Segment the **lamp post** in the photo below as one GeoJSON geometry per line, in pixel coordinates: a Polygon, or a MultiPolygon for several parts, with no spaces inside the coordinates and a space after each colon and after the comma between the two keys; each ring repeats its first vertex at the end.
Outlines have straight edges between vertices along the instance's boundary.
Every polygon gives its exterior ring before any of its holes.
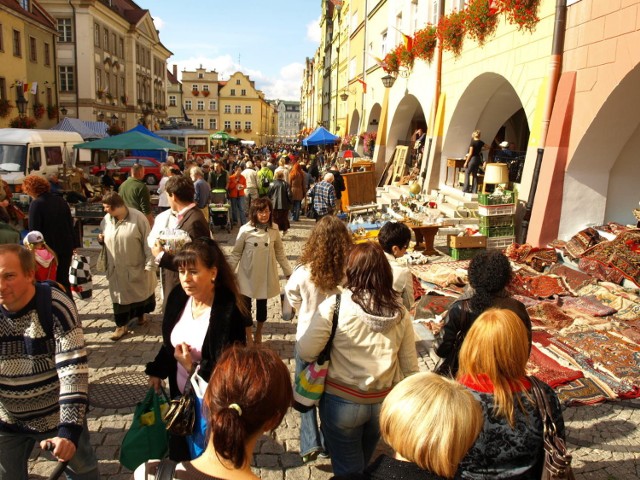
{"type": "Polygon", "coordinates": [[[18,109],[19,116],[23,118],[27,110],[27,106],[28,102],[24,97],[23,84],[20,82],[16,82],[16,105],[18,109]]]}

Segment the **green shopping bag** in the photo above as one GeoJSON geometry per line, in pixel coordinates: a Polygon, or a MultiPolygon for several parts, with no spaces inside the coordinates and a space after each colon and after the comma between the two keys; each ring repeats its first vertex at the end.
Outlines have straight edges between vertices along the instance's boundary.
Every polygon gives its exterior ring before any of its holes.
{"type": "Polygon", "coordinates": [[[152,459],[162,459],[168,451],[168,438],[165,424],[162,418],[161,407],[161,398],[151,387],[142,402],[138,403],[132,423],[123,440],[120,452],[120,463],[127,468],[132,471],[145,462],[152,459]]]}

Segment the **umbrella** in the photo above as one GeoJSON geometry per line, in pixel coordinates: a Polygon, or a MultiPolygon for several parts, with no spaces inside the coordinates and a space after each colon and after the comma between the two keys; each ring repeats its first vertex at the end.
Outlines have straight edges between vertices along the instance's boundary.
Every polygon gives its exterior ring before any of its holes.
{"type": "Polygon", "coordinates": [[[307,137],[302,142],[304,146],[312,146],[333,144],[341,138],[335,135],[331,134],[328,130],[321,126],[319,126],[314,132],[307,137]]]}
{"type": "Polygon", "coordinates": [[[352,150],[344,150],[339,152],[338,156],[340,157],[338,158],[360,158],[360,156],[356,151],[352,150]]]}
{"type": "Polygon", "coordinates": [[[210,139],[215,140],[229,141],[232,137],[227,132],[223,131],[218,131],[210,135],[210,139]]]}
{"type": "Polygon", "coordinates": [[[132,150],[136,149],[151,150],[165,150],[182,152],[186,151],[186,148],[172,143],[163,139],[153,137],[135,131],[131,131],[119,135],[98,140],[74,145],[74,148],[96,150],[96,149],[109,150],[132,150]]]}

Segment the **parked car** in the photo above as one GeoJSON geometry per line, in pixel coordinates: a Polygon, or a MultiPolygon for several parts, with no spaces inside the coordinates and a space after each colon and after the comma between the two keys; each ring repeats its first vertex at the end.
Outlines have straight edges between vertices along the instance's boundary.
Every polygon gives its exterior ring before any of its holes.
{"type": "MultiPolygon", "coordinates": [[[[153,158],[145,157],[125,157],[117,163],[118,169],[116,172],[116,183],[119,184],[127,178],[133,164],[138,163],[144,166],[145,172],[144,181],[149,185],[157,185],[162,177],[161,169],[162,163],[153,158]]],[[[98,177],[104,175],[106,166],[103,165],[99,167],[96,166],[92,167],[90,173],[98,177]]]]}

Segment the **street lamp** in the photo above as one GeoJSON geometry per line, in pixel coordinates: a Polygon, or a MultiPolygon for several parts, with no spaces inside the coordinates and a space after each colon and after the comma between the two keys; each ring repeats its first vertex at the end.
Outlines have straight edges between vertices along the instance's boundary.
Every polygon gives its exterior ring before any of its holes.
{"type": "Polygon", "coordinates": [[[114,123],[118,120],[118,116],[114,114],[112,114],[111,119],[112,123],[114,123]]]}
{"type": "Polygon", "coordinates": [[[19,113],[21,117],[25,115],[27,108],[28,101],[23,97],[25,96],[19,96],[17,100],[16,99],[16,103],[19,113]]]}
{"type": "Polygon", "coordinates": [[[103,121],[105,116],[103,112],[99,112],[97,116],[98,121],[103,121]]]}
{"type": "Polygon", "coordinates": [[[340,93],[340,98],[342,101],[346,101],[347,100],[349,96],[348,93],[344,92],[341,95],[340,93]]]}
{"type": "Polygon", "coordinates": [[[383,84],[385,88],[391,88],[394,84],[396,80],[396,77],[388,74],[381,78],[383,84]]]}
{"type": "Polygon", "coordinates": [[[66,116],[68,112],[69,111],[65,108],[67,107],[62,106],[60,109],[60,113],[64,116],[66,116]]]}

